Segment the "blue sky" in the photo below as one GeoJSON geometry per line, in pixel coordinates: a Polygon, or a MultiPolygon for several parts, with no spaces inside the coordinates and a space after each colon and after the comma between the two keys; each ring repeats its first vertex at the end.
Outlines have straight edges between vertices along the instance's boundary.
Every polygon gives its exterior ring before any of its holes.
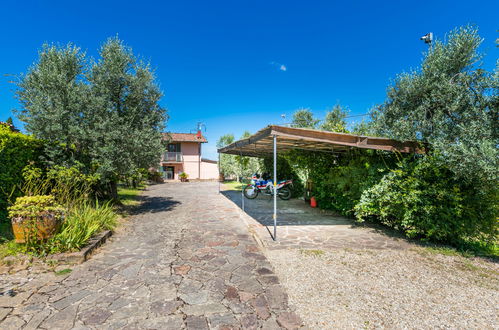
{"type": "MultiPolygon", "coordinates": [[[[12,78],[4,75],[24,73],[37,57],[37,51],[44,42],[66,43],[70,40],[95,57],[99,45],[109,37],[118,34],[135,52],[150,62],[156,70],[158,80],[165,95],[161,102],[169,111],[168,131],[187,132],[196,127],[198,121],[205,123],[208,141],[203,156],[216,159],[216,141],[221,134],[234,133],[238,138],[245,129],[254,132],[271,123],[282,124],[281,113],[290,117],[295,109],[309,107],[322,119],[326,110],[338,102],[351,108],[351,115],[364,114],[374,105],[384,101],[386,87],[397,73],[417,67],[427,46],[418,38],[431,30],[439,39],[456,26],[468,24],[477,25],[484,40],[482,51],[487,54],[483,66],[492,70],[499,53],[493,41],[499,37],[499,1],[233,1],[84,1],[25,1],[3,1],[0,5],[0,120],[5,120],[18,105],[13,96],[12,78]]],[[[351,117],[350,122],[362,117],[351,117]]]]}

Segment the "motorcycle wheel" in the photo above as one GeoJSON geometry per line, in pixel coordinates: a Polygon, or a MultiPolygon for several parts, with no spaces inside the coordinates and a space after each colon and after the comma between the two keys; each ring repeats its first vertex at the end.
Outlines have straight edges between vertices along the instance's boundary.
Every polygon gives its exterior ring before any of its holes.
{"type": "Polygon", "coordinates": [[[283,200],[289,200],[291,197],[291,190],[287,187],[282,187],[278,192],[278,196],[283,200]]]}
{"type": "Polygon", "coordinates": [[[249,199],[255,199],[258,195],[259,192],[258,189],[250,185],[247,185],[244,189],[244,191],[243,192],[245,197],[249,199]]]}

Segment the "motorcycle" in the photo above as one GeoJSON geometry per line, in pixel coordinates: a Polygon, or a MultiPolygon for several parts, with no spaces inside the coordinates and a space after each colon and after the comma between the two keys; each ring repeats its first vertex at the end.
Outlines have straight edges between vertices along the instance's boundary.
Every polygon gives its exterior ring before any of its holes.
{"type": "MultiPolygon", "coordinates": [[[[249,199],[255,199],[259,193],[266,195],[273,196],[274,192],[274,187],[273,180],[269,179],[265,174],[261,177],[257,174],[253,174],[251,183],[246,186],[243,191],[245,197],[249,199]]],[[[277,182],[276,188],[277,192],[277,196],[283,200],[289,200],[291,197],[291,192],[290,188],[293,184],[292,180],[282,180],[277,182]]]]}

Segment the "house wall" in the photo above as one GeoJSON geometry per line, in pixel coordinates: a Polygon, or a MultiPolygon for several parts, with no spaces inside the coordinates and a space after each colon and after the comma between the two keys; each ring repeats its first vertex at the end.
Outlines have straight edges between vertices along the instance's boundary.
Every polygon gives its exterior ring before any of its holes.
{"type": "Polygon", "coordinates": [[[201,179],[218,179],[219,175],[218,164],[216,163],[202,161],[201,164],[201,179]]]}
{"type": "Polygon", "coordinates": [[[189,179],[196,179],[200,178],[199,175],[200,150],[200,143],[192,142],[181,142],[181,151],[183,154],[183,171],[187,173],[189,179]]]}
{"type": "Polygon", "coordinates": [[[187,173],[189,179],[202,179],[207,180],[218,179],[219,175],[218,167],[217,163],[202,161],[200,156],[202,144],[194,142],[181,142],[181,151],[183,155],[183,163],[162,163],[162,165],[174,167],[174,180],[180,180],[179,174],[183,172],[187,173]]]}

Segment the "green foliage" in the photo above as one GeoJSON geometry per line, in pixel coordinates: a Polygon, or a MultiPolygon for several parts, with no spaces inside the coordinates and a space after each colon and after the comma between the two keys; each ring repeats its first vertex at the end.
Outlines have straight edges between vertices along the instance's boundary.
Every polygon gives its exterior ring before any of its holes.
{"type": "Polygon", "coordinates": [[[103,230],[107,230],[114,229],[117,223],[117,217],[109,202],[104,204],[97,203],[93,204],[88,203],[79,206],[71,210],[63,224],[61,231],[51,239],[49,243],[51,253],[77,250],[86,244],[87,241],[95,234],[103,230]]]}
{"type": "Polygon", "coordinates": [[[379,181],[394,165],[397,159],[395,154],[377,151],[367,150],[352,150],[349,152],[337,155],[323,154],[313,156],[310,178],[311,178],[314,184],[313,195],[316,197],[318,204],[321,208],[334,210],[346,216],[353,216],[354,212],[354,207],[359,201],[364,190],[368,189],[379,181]]]}
{"type": "Polygon", "coordinates": [[[30,164],[23,169],[23,176],[25,180],[22,190],[25,195],[53,195],[58,203],[69,209],[75,205],[83,203],[89,200],[93,195],[95,186],[98,182],[98,175],[87,175],[81,172],[82,165],[67,167],[55,165],[54,167],[49,168],[45,171],[30,164]]]}
{"type": "MultiPolygon", "coordinates": [[[[136,187],[142,184],[149,178],[150,174],[150,173],[147,169],[143,168],[137,168],[136,170],[130,171],[128,175],[122,177],[122,182],[124,182],[127,186],[132,187],[136,187]]],[[[158,175],[161,176],[160,172],[158,175]]]]}
{"type": "Polygon", "coordinates": [[[14,199],[19,196],[21,192],[19,188],[23,184],[22,170],[29,162],[36,161],[41,154],[42,142],[32,137],[20,133],[14,132],[8,127],[0,124],[0,222],[6,220],[8,202],[10,198],[14,199]]]}
{"type": "Polygon", "coordinates": [[[185,172],[181,172],[179,175],[180,178],[182,179],[186,179],[188,178],[188,174],[185,172]]]}
{"type": "Polygon", "coordinates": [[[92,65],[89,75],[89,81],[95,104],[90,105],[88,117],[92,119],[92,125],[88,128],[86,137],[90,140],[92,160],[96,165],[96,170],[104,179],[113,180],[115,175],[124,176],[132,175],[136,170],[157,165],[161,153],[164,149],[161,132],[167,119],[166,112],[159,104],[162,94],[155,80],[155,75],[149,64],[144,63],[136,58],[130,48],[124,45],[122,41],[116,38],[110,38],[100,49],[100,59],[92,65]]]}
{"type": "MultiPolygon", "coordinates": [[[[118,188],[118,199],[121,204],[126,207],[134,206],[138,204],[140,203],[137,199],[138,195],[143,191],[144,186],[135,187],[137,188],[121,186],[121,184],[118,188]]],[[[126,210],[122,210],[125,211],[126,213],[126,210]]]]}
{"type": "Polygon", "coordinates": [[[68,268],[65,268],[67,269],[63,269],[58,271],[53,272],[57,275],[59,275],[59,276],[68,274],[72,272],[72,270],[68,268]]]}
{"type": "Polygon", "coordinates": [[[346,126],[346,122],[345,120],[348,114],[349,110],[348,108],[343,107],[339,104],[337,104],[327,113],[325,118],[323,122],[320,126],[320,130],[329,131],[343,133],[348,133],[346,126]]]}
{"type": "Polygon", "coordinates": [[[356,122],[352,125],[351,132],[353,134],[365,136],[377,136],[377,133],[374,131],[373,126],[373,122],[371,121],[367,121],[363,119],[360,122],[356,122]]]}
{"type": "MultiPolygon", "coordinates": [[[[219,168],[221,173],[226,177],[233,176],[237,176],[237,172],[236,167],[237,167],[236,160],[234,155],[226,154],[220,154],[220,159],[219,168]]],[[[221,148],[233,143],[235,139],[233,134],[226,134],[221,136],[217,142],[217,148],[221,148]]]]}
{"type": "Polygon", "coordinates": [[[364,191],[359,203],[355,207],[356,216],[361,221],[367,220],[379,222],[402,231],[409,237],[428,239],[457,245],[467,241],[474,240],[494,242],[497,237],[496,215],[498,214],[498,187],[491,187],[484,189],[476,183],[471,183],[456,178],[448,168],[441,166],[439,161],[430,157],[425,157],[413,162],[403,162],[400,168],[392,171],[381,179],[379,183],[364,191]]]}
{"type": "Polygon", "coordinates": [[[157,183],[159,183],[163,182],[162,175],[156,168],[150,168],[148,171],[147,176],[147,180],[157,183]]]}
{"type": "MultiPolygon", "coordinates": [[[[220,154],[220,163],[219,165],[221,173],[226,177],[235,176],[238,181],[242,177],[248,177],[255,173],[259,172],[261,166],[261,162],[258,158],[242,156],[227,154],[220,154]]],[[[235,140],[233,134],[227,134],[220,137],[217,143],[217,148],[221,148],[234,142],[235,140]]],[[[246,130],[241,137],[241,139],[249,138],[252,134],[246,130]]]]}
{"type": "Polygon", "coordinates": [[[37,195],[35,196],[30,196],[18,197],[13,205],[8,208],[9,212],[9,216],[13,221],[24,221],[30,218],[37,218],[44,214],[52,214],[62,219],[64,213],[64,209],[57,203],[54,196],[48,195],[37,195]]]}
{"type": "Polygon", "coordinates": [[[166,112],[158,103],[162,95],[155,81],[155,76],[149,65],[138,60],[129,48],[116,38],[111,38],[101,47],[99,60],[91,62],[79,48],[69,44],[65,47],[44,45],[39,54],[39,59],[22,78],[18,86],[17,96],[23,108],[18,113],[20,119],[26,123],[25,128],[39,138],[47,140],[46,151],[49,166],[62,165],[70,167],[78,162],[84,164],[84,174],[98,175],[101,190],[112,197],[116,198],[116,183],[120,178],[129,177],[134,178],[140,169],[156,166],[163,148],[161,132],[166,118],[166,112]]]}
{"type": "MultiPolygon", "coordinates": [[[[304,186],[295,166],[291,165],[287,157],[283,155],[278,155],[277,160],[277,181],[293,179],[293,188],[291,189],[293,197],[302,197],[303,193],[304,186]]],[[[262,172],[269,174],[271,179],[273,180],[273,157],[264,157],[262,163],[262,172]]]]}
{"type": "Polygon", "coordinates": [[[307,128],[312,129],[316,128],[320,121],[320,120],[315,118],[313,115],[312,111],[309,109],[300,109],[296,111],[295,111],[293,115],[293,119],[291,125],[291,127],[302,128],[307,128]]]}
{"type": "Polygon", "coordinates": [[[485,71],[479,66],[482,56],[477,52],[482,41],[476,28],[464,27],[452,31],[445,42],[436,40],[425,55],[420,70],[402,74],[398,76],[393,86],[388,87],[386,102],[372,112],[374,126],[379,135],[404,140],[418,140],[430,143],[433,150],[441,156],[439,161],[456,175],[463,179],[472,181],[476,178],[497,184],[499,179],[499,89],[498,76],[485,71]]]}

